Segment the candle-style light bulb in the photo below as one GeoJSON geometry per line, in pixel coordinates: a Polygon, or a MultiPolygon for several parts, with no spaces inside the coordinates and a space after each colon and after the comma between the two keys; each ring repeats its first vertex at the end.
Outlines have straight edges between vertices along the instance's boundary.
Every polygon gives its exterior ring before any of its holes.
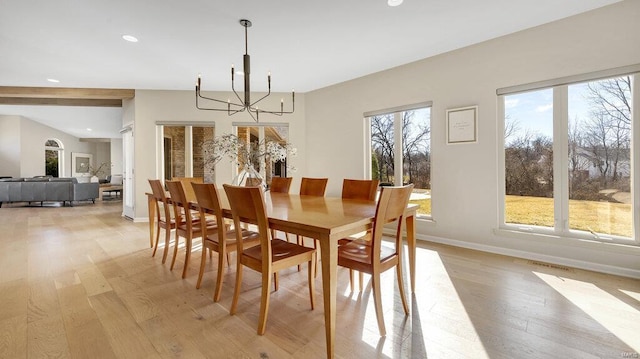
{"type": "Polygon", "coordinates": [[[197,82],[196,87],[199,88],[201,87],[201,74],[199,73],[197,78],[197,82]]]}

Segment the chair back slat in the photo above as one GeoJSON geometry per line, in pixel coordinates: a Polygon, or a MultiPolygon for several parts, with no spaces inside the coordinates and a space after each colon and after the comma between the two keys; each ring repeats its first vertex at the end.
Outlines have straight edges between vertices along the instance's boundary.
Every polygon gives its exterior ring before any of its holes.
{"type": "MultiPolygon", "coordinates": [[[[271,262],[271,253],[270,234],[266,209],[262,190],[258,187],[251,187],[235,186],[224,184],[223,187],[230,205],[235,228],[241,228],[241,223],[250,223],[257,226],[260,239],[260,244],[262,247],[262,256],[263,262],[271,262]]],[[[243,250],[241,241],[238,242],[238,253],[242,253],[243,250]]]]}
{"type": "Polygon", "coordinates": [[[317,196],[321,197],[325,195],[326,188],[328,180],[328,178],[310,178],[304,177],[301,179],[300,194],[301,195],[317,196]]]}
{"type": "Polygon", "coordinates": [[[379,180],[367,180],[347,179],[343,179],[342,196],[343,199],[350,199],[370,201],[375,201],[378,187],[379,183],[379,180]]]}
{"type": "Polygon", "coordinates": [[[270,190],[271,192],[276,193],[289,193],[293,177],[273,177],[271,181],[270,190]]]}

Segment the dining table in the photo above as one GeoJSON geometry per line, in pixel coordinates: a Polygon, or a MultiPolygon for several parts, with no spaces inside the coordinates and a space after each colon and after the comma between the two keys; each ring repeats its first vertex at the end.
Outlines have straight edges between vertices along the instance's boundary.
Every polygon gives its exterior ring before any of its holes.
{"type": "MultiPolygon", "coordinates": [[[[376,211],[376,202],[330,197],[309,196],[283,193],[273,193],[265,191],[265,203],[270,228],[287,233],[295,234],[318,240],[320,249],[320,259],[325,326],[327,358],[335,358],[336,312],[338,245],[338,240],[364,232],[372,228],[376,211]]],[[[407,244],[409,257],[410,291],[415,292],[415,262],[416,252],[415,219],[419,206],[415,204],[409,204],[403,217],[407,236],[407,244]]],[[[156,205],[154,196],[147,192],[149,209],[150,240],[153,247],[156,205]]],[[[219,192],[220,201],[224,218],[232,218],[230,206],[223,190],[219,192]]]]}

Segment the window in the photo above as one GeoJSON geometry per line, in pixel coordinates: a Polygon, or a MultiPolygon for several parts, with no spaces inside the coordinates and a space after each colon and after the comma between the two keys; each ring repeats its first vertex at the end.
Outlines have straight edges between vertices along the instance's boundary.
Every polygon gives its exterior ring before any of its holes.
{"type": "Polygon", "coordinates": [[[45,175],[55,177],[60,177],[61,173],[63,153],[64,149],[63,148],[62,143],[54,139],[50,139],[45,142],[45,175]]]}
{"type": "MultiPolygon", "coordinates": [[[[284,145],[288,144],[289,130],[288,125],[284,124],[272,125],[257,125],[255,124],[247,125],[239,123],[234,125],[236,129],[238,138],[242,141],[250,143],[252,148],[259,148],[267,143],[271,141],[284,145]]],[[[257,158],[258,163],[252,163],[254,169],[262,175],[267,185],[270,186],[271,180],[274,176],[281,177],[287,177],[287,160],[274,162],[266,161],[263,155],[257,158]]],[[[242,167],[244,164],[240,164],[242,167]]],[[[242,168],[238,168],[240,171],[242,168]]]]}
{"type": "Polygon", "coordinates": [[[633,74],[580,81],[558,80],[558,85],[534,91],[502,94],[500,103],[504,113],[504,209],[502,223],[507,228],[526,231],[553,232],[562,236],[629,243],[634,237],[634,229],[639,221],[632,209],[637,196],[632,189],[634,179],[632,158],[634,138],[632,127],[632,105],[637,94],[633,92],[633,74]]]}
{"type": "Polygon", "coordinates": [[[213,126],[203,126],[163,125],[161,128],[162,137],[163,165],[164,179],[169,180],[175,177],[203,177],[205,182],[210,183],[214,182],[214,170],[213,166],[205,164],[202,145],[205,140],[213,139],[215,131],[213,126]]]}
{"type": "Polygon", "coordinates": [[[370,148],[369,165],[371,178],[380,180],[381,185],[400,185],[414,183],[414,188],[410,202],[420,205],[418,214],[422,216],[431,216],[431,184],[430,171],[431,167],[430,128],[430,117],[431,111],[430,103],[399,109],[392,112],[371,114],[367,118],[370,130],[370,148]]]}

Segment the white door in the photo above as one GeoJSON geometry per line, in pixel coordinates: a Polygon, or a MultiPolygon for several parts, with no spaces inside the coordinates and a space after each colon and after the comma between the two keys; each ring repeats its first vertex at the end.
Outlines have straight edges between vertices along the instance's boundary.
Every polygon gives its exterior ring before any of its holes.
{"type": "Polygon", "coordinates": [[[129,127],[122,132],[123,138],[123,215],[134,220],[135,217],[134,184],[134,146],[133,127],[129,127]]]}

